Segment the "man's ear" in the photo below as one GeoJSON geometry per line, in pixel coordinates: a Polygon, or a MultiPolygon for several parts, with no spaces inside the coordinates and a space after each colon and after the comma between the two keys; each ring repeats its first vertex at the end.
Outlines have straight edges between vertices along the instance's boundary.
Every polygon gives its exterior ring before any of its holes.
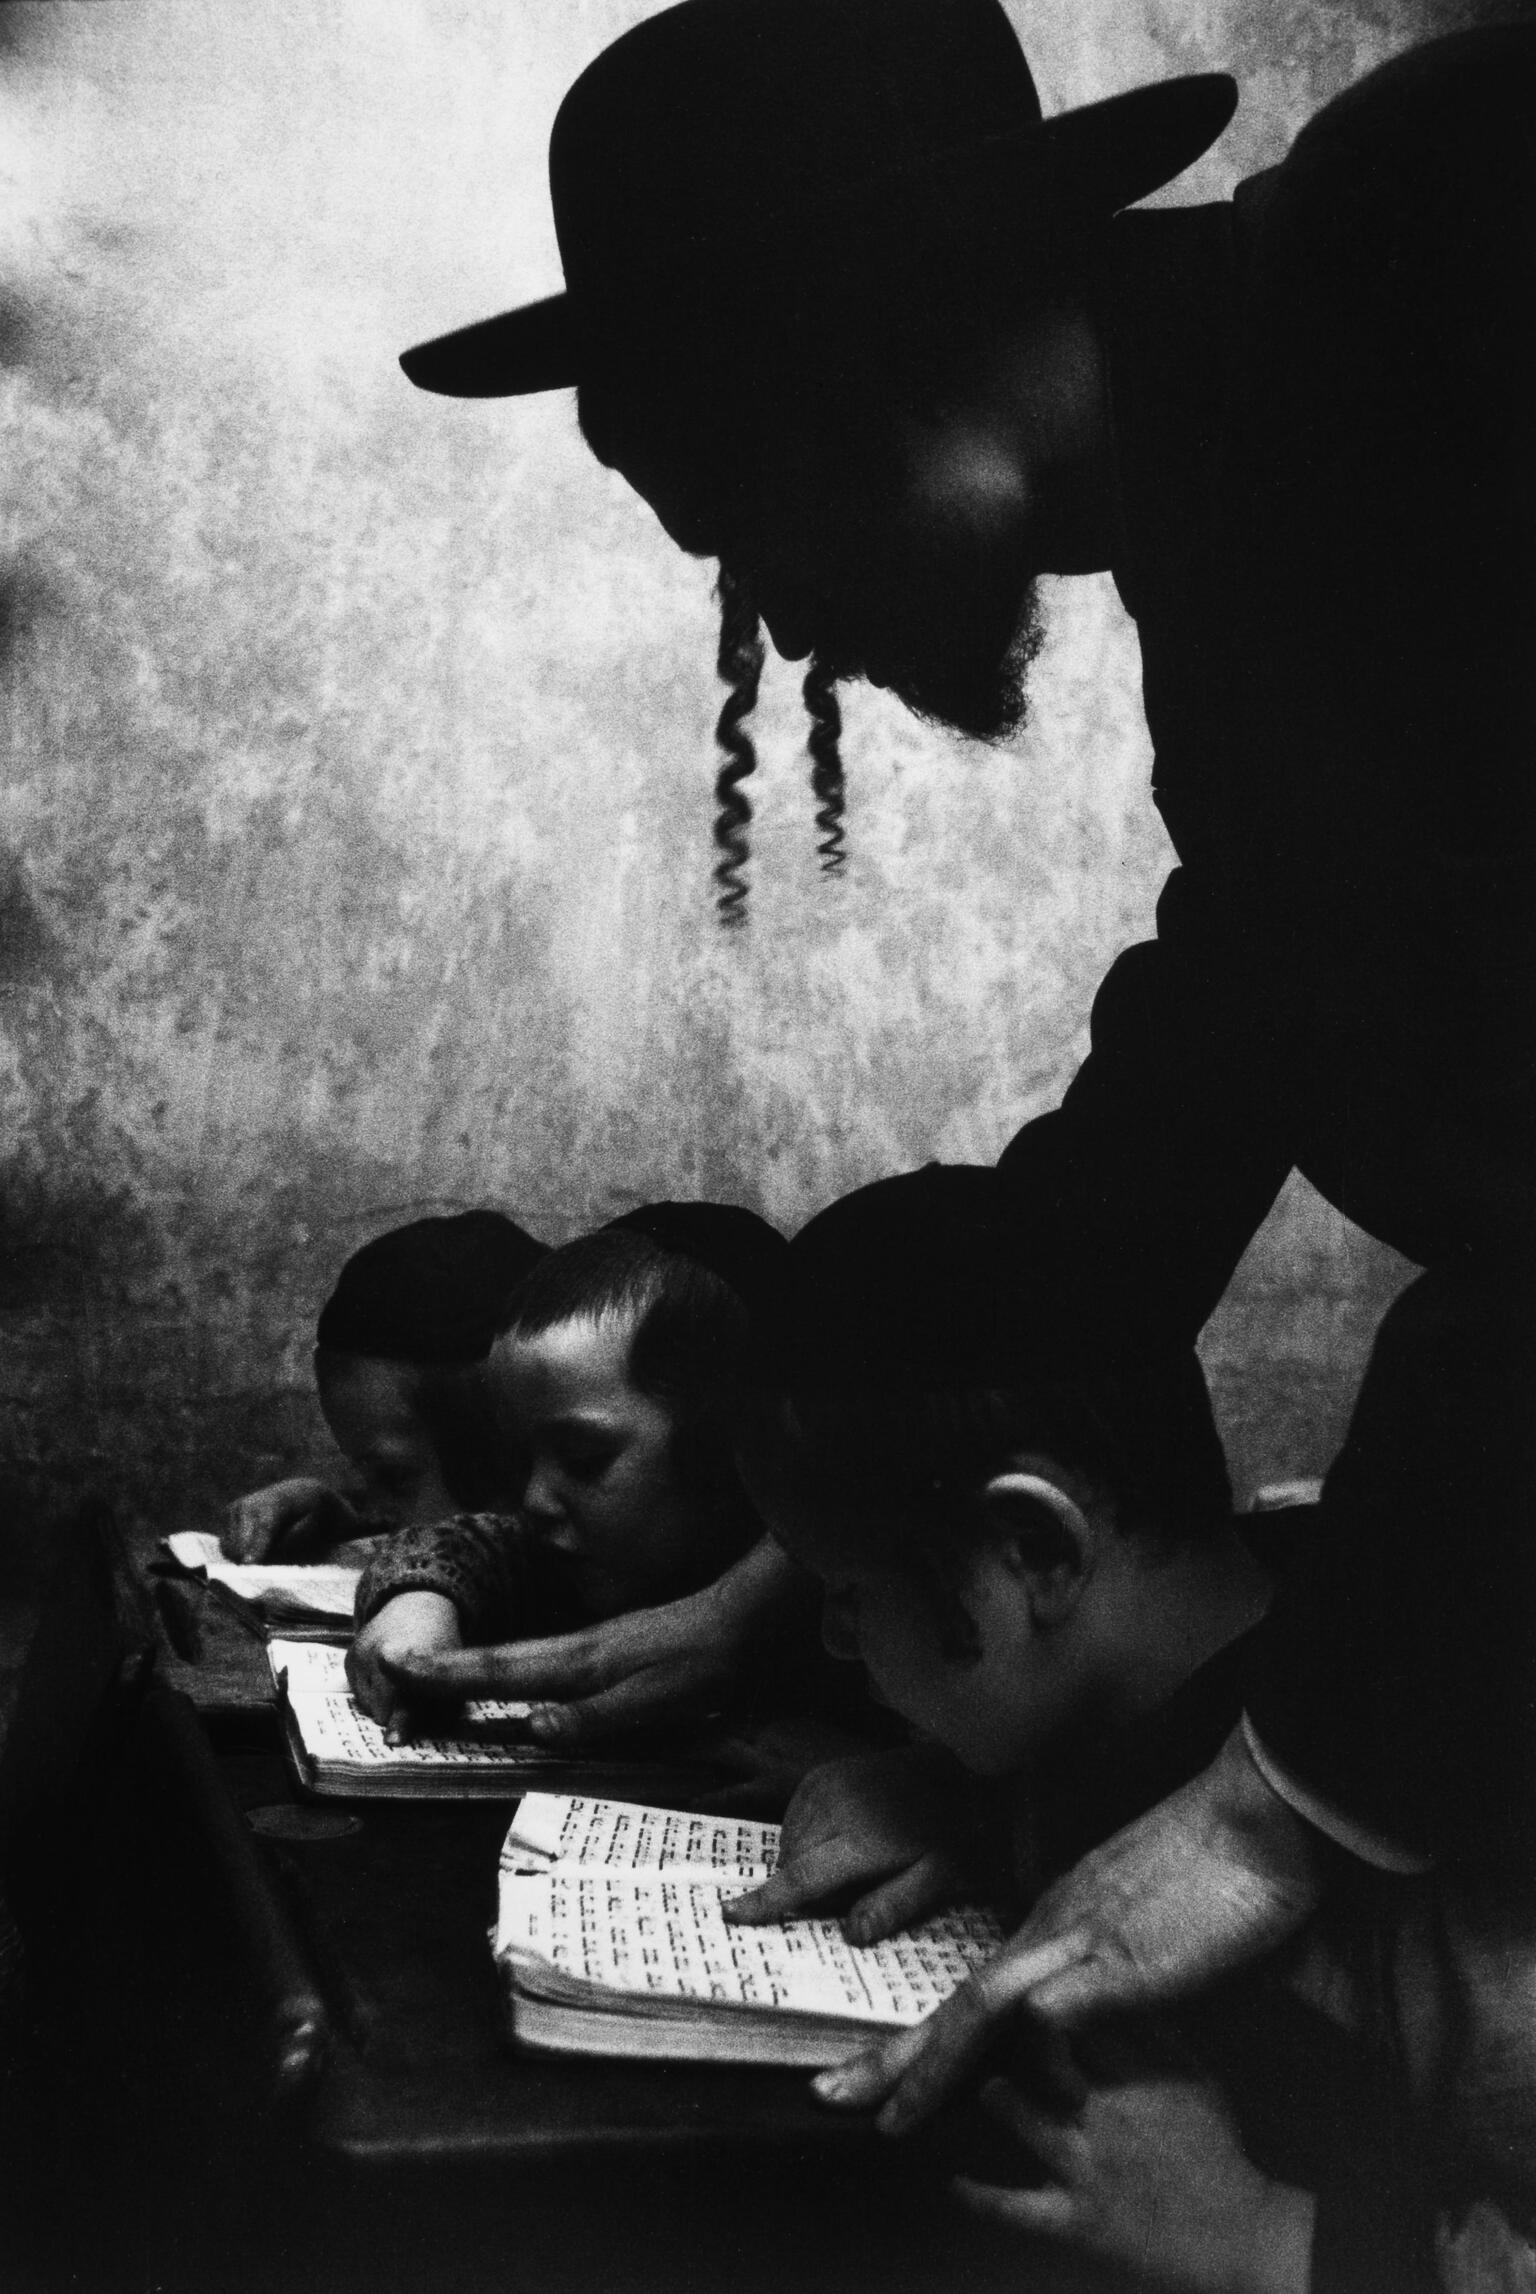
{"type": "Polygon", "coordinates": [[[1009,1566],[1026,1584],[1036,1627],[1046,1629],[1064,1622],[1072,1613],[1095,1567],[1099,1539],[1083,1507],[1050,1476],[1030,1471],[1009,1470],[991,1477],[982,1494],[982,1506],[993,1534],[1003,1548],[1009,1566]]]}

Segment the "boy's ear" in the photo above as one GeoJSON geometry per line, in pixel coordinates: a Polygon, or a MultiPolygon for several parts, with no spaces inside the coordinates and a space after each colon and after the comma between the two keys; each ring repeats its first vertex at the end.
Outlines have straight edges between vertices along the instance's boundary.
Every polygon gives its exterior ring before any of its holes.
{"type": "Polygon", "coordinates": [[[1004,1545],[1009,1564],[1026,1583],[1034,1622],[1041,1628],[1057,1625],[1070,1616],[1093,1571],[1099,1546],[1095,1530],[1080,1504],[1046,1474],[1010,1469],[991,1477],[982,1494],[982,1505],[994,1536],[1004,1545]]]}

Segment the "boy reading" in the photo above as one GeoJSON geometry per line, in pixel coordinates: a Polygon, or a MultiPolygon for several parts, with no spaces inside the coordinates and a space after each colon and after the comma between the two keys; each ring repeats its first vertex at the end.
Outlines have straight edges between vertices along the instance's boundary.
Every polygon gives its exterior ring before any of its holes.
{"type": "MultiPolygon", "coordinates": [[[[1223,1460],[1194,1352],[1157,1331],[1118,1329],[1081,1300],[1041,1296],[989,1171],[933,1168],[862,1190],[813,1220],[792,1245],[760,1395],[746,1413],[743,1459],[747,1483],[776,1538],[823,1581],[827,1645],[861,1660],[878,1693],[920,1732],[913,1748],[839,1764],[808,1777],[788,1812],[780,1870],[727,1916],[777,1920],[839,1895],[855,1940],[872,1940],[970,1888],[985,1839],[977,1780],[992,1794],[991,1829],[1025,1833],[1018,1877],[1025,1895],[1208,1765],[1239,1720],[1253,1636],[1284,1554],[1284,1516],[1263,1517],[1277,1553],[1262,1558],[1235,1533],[1223,1460]]],[[[1077,2065],[1055,2060],[1043,2088],[996,2080],[985,2093],[1038,2179],[1027,2189],[974,2188],[976,2204],[1166,2283],[1216,2290],[1413,2286],[1427,2269],[1425,2247],[1382,2162],[1405,2144],[1390,2056],[1293,1997],[1270,1968],[1188,2017],[1202,2066],[1139,2031],[1085,2042],[1077,2065]]],[[[1331,2000],[1359,2023],[1359,1995],[1330,1962],[1331,2000]]],[[[817,2083],[835,2103],[841,2073],[817,2083]]]]}
{"type": "Polygon", "coordinates": [[[506,1297],[544,1254],[544,1247],[508,1217],[492,1209],[419,1219],[371,1240],[348,1259],[318,1318],[313,1366],[321,1412],[355,1479],[346,1497],[319,1478],[294,1477],[251,1492],[231,1505],[220,1543],[229,1559],[260,1564],[283,1550],[311,1552],[410,1521],[431,1520],[502,1498],[512,1469],[499,1449],[486,1398],[482,1368],[506,1297]]]}
{"type": "MultiPolygon", "coordinates": [[[[487,1368],[492,1399],[505,1440],[526,1462],[516,1513],[474,1515],[408,1530],[380,1550],[361,1583],[349,1669],[360,1705],[395,1738],[408,1732],[421,1708],[461,1687],[454,1654],[469,1645],[562,1634],[592,1622],[670,1602],[711,1587],[763,1534],[734,1466],[730,1402],[745,1359],[750,1306],[776,1277],[785,1244],[774,1229],[747,1210],[703,1203],[661,1203],[636,1210],[546,1256],[506,1305],[487,1368]]],[[[537,1706],[529,1722],[535,1737],[559,1733],[537,1706]]]]}

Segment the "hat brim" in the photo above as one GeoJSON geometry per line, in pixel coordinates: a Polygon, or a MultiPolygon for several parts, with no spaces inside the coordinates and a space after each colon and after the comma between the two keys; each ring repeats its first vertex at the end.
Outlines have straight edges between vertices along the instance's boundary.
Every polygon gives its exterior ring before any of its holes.
{"type": "MultiPolygon", "coordinates": [[[[864,183],[849,196],[854,208],[883,204],[897,191],[942,183],[948,193],[1018,179],[1021,169],[1045,175],[1055,199],[1078,212],[1108,216],[1159,189],[1195,162],[1223,132],[1237,107],[1237,87],[1230,74],[1190,75],[1130,91],[937,156],[922,167],[864,183]]],[[[466,398],[517,396],[576,386],[583,380],[582,338],[570,295],[560,293],[432,339],[403,352],[399,363],[410,381],[427,392],[466,398]]]]}
{"type": "Polygon", "coordinates": [[[489,398],[527,394],[574,386],[580,379],[580,358],[570,296],[562,292],[417,345],[401,355],[400,365],[410,381],[425,392],[469,398],[489,398]]]}

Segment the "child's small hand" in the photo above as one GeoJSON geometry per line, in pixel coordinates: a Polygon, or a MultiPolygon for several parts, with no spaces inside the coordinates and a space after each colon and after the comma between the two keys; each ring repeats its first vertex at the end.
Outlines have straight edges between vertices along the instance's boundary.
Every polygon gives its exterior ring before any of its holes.
{"type": "Polygon", "coordinates": [[[1309,2194],[1270,2181],[1247,2160],[1220,2090],[1196,2073],[1152,2068],[1119,2050],[1112,2060],[1098,2049],[1102,2081],[1090,2087],[1077,2113],[1065,2118],[1038,2107],[1009,2078],[993,2078],[982,2091],[983,2104],[1047,2178],[1024,2188],[958,2179],[954,2189],[971,2208],[1012,2229],[1045,2237],[1136,2274],[1137,2281],[1179,2289],[1181,2294],[1306,2294],[1315,2203],[1309,2194]]]}
{"type": "Polygon", "coordinates": [[[965,1888],[962,1854],[969,1830],[967,1790],[958,1762],[929,1748],[903,1748],[837,1760],[814,1770],[798,1786],[786,1812],[778,1868],[764,1884],[722,1905],[726,1920],[746,1924],[784,1920],[854,1890],[857,1897],[842,1922],[849,1941],[869,1944],[939,1910],[965,1888]]]}
{"type": "Polygon", "coordinates": [[[318,1479],[295,1477],[253,1491],[229,1505],[219,1539],[226,1558],[247,1565],[266,1563],[282,1550],[315,1549],[340,1543],[358,1532],[358,1520],[350,1504],[318,1479]]]}
{"type": "Polygon", "coordinates": [[[388,1744],[408,1743],[429,1700],[412,1688],[403,1671],[416,1656],[461,1647],[461,1632],[457,1607],[448,1597],[425,1589],[402,1592],[386,1602],[353,1639],[345,1664],[358,1707],[383,1728],[388,1744]]]}
{"type": "Polygon", "coordinates": [[[709,1759],[726,1780],[697,1798],[701,1813],[739,1816],[781,1822],[796,1791],[814,1771],[830,1763],[868,1753],[869,1741],[834,1722],[799,1715],[742,1720],[728,1733],[709,1735],[709,1759]]]}

